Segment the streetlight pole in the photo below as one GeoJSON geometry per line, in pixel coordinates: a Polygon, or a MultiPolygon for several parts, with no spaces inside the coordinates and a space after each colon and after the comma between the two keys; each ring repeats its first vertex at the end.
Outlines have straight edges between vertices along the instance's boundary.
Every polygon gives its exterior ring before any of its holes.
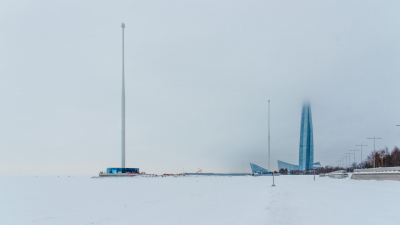
{"type": "Polygon", "coordinates": [[[375,140],[378,139],[383,139],[379,137],[380,138],[376,138],[375,136],[372,138],[366,138],[369,139],[374,139],[374,169],[375,167],[375,160],[376,162],[375,153],[376,155],[375,150],[375,140]]]}
{"type": "Polygon", "coordinates": [[[360,146],[361,148],[361,159],[360,163],[362,163],[363,159],[362,161],[362,148],[363,146],[367,146],[369,145],[365,145],[361,144],[362,145],[357,145],[355,146],[360,146]]]}
{"type": "MultiPolygon", "coordinates": [[[[355,159],[355,152],[349,154],[353,154],[355,159]]],[[[351,161],[350,163],[350,169],[351,167],[351,161]]],[[[354,150],[350,150],[348,151],[352,151],[354,150]]],[[[350,156],[349,159],[351,160],[350,156]]],[[[354,170],[354,169],[353,168],[353,170],[354,170]]]]}
{"type": "Polygon", "coordinates": [[[270,172],[270,101],[268,98],[268,172],[270,172]]]}
{"type": "Polygon", "coordinates": [[[355,152],[360,150],[349,150],[354,152],[354,165],[355,163],[355,152]]]}
{"type": "Polygon", "coordinates": [[[346,164],[346,172],[347,172],[347,155],[346,158],[342,158],[346,160],[345,163],[346,161],[345,166],[346,164]]]}
{"type": "Polygon", "coordinates": [[[348,154],[349,160],[349,173],[350,171],[350,159],[351,161],[350,155],[353,153],[346,153],[344,154],[348,154]]]}

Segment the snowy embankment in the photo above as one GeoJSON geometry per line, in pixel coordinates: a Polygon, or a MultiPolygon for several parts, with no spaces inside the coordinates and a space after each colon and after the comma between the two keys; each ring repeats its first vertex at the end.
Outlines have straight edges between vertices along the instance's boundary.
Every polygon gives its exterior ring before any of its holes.
{"type": "Polygon", "coordinates": [[[303,176],[283,175],[275,178],[276,187],[271,187],[273,177],[193,177],[141,178],[115,178],[93,179],[86,177],[29,176],[25,177],[9,176],[0,176],[0,224],[150,224],[180,224],[184,225],[205,224],[308,224],[399,224],[400,218],[396,204],[400,198],[400,181],[369,181],[345,179],[334,179],[327,177],[316,177],[315,183],[312,176],[303,176]]]}

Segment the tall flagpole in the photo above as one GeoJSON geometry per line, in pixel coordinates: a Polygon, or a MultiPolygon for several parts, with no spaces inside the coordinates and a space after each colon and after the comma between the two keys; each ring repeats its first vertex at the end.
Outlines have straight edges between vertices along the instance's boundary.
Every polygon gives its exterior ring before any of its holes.
{"type": "Polygon", "coordinates": [[[122,30],[122,105],[121,112],[122,110],[121,134],[121,157],[121,168],[125,168],[125,92],[124,73],[124,32],[125,24],[123,23],[121,24],[122,30]]]}
{"type": "Polygon", "coordinates": [[[268,100],[268,171],[270,171],[270,100],[268,100]]]}

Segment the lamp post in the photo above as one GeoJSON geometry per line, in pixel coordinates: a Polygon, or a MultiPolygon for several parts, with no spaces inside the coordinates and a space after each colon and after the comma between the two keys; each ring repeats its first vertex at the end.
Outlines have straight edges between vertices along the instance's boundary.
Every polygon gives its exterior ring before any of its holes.
{"type": "Polygon", "coordinates": [[[376,162],[375,153],[376,155],[375,150],[375,140],[378,139],[383,139],[379,137],[380,138],[376,138],[375,136],[372,138],[366,138],[369,139],[374,139],[374,169],[375,167],[375,160],[376,162]]]}
{"type": "Polygon", "coordinates": [[[270,101],[268,98],[268,172],[270,172],[270,101]]]}
{"type": "Polygon", "coordinates": [[[349,159],[349,173],[350,171],[350,162],[351,160],[350,155],[353,153],[344,153],[348,155],[349,159]]]}
{"type": "MultiPolygon", "coordinates": [[[[354,158],[355,156],[355,152],[349,154],[353,154],[354,158]]],[[[350,169],[351,167],[351,161],[350,163],[350,169]]],[[[350,156],[349,159],[351,160],[350,156]]],[[[348,150],[351,151],[353,150],[348,150]]],[[[353,170],[354,172],[354,169],[353,170]]]]}
{"type": "Polygon", "coordinates": [[[369,145],[365,145],[361,144],[362,145],[357,145],[355,146],[360,146],[361,148],[361,159],[360,163],[362,163],[363,159],[362,161],[362,148],[363,146],[367,146],[369,145]]]}
{"type": "MultiPolygon", "coordinates": [[[[347,165],[347,155],[346,158],[342,158],[346,160],[345,163],[346,161],[345,165],[347,165]]],[[[346,173],[347,171],[347,167],[345,167],[346,169],[346,173]]]]}
{"type": "Polygon", "coordinates": [[[354,164],[355,162],[355,152],[360,150],[349,150],[354,152],[354,164]]]}

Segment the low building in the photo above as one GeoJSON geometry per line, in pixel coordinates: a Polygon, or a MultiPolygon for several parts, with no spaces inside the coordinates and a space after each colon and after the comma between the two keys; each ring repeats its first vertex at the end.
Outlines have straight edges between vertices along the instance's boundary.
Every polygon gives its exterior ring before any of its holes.
{"type": "Polygon", "coordinates": [[[299,170],[299,166],[297,165],[292,164],[278,160],[278,167],[279,171],[282,169],[287,169],[287,170],[290,174],[290,171],[295,171],[299,170]]]}
{"type": "Polygon", "coordinates": [[[250,163],[251,171],[252,169],[252,174],[266,174],[270,172],[266,169],[262,167],[252,163],[250,163]]]}
{"type": "Polygon", "coordinates": [[[124,173],[130,173],[134,174],[132,173],[138,174],[139,172],[139,168],[107,168],[107,174],[111,174],[124,173]]]}

